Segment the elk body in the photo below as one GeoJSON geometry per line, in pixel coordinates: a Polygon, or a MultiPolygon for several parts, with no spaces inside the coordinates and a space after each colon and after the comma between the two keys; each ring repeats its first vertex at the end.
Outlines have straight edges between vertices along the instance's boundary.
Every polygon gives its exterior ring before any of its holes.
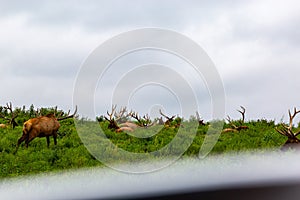
{"type": "Polygon", "coordinates": [[[7,128],[9,126],[5,124],[0,124],[0,128],[7,128]]]}
{"type": "Polygon", "coordinates": [[[28,147],[28,145],[34,138],[39,137],[46,137],[47,141],[47,145],[49,148],[50,140],[50,136],[53,136],[55,146],[57,143],[57,134],[59,127],[60,129],[60,125],[59,121],[64,119],[73,118],[77,111],[77,106],[74,113],[74,114],[66,116],[67,117],[58,118],[52,113],[47,115],[29,119],[28,121],[24,122],[23,127],[23,133],[21,137],[19,139],[17,145],[17,150],[16,148],[17,151],[19,146],[24,140],[25,142],[26,147],[28,147]]]}
{"type": "Polygon", "coordinates": [[[57,132],[60,127],[60,124],[54,114],[48,114],[48,115],[30,119],[23,124],[23,134],[19,140],[18,139],[17,148],[24,140],[27,148],[30,141],[31,142],[34,138],[39,137],[46,137],[47,139],[47,145],[49,148],[50,140],[49,136],[53,136],[55,146],[57,143],[57,132]]]}

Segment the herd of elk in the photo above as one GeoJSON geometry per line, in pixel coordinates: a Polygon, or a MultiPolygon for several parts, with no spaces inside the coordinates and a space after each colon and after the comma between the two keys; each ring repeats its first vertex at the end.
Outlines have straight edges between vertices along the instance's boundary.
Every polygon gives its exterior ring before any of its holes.
{"type": "Polygon", "coordinates": [[[111,111],[112,112],[107,111],[107,116],[103,117],[109,122],[108,128],[117,132],[127,131],[131,132],[140,127],[141,128],[145,128],[150,127],[154,125],[163,125],[166,127],[176,127],[174,128],[181,126],[180,121],[172,125],[172,123],[177,115],[174,115],[170,117],[166,115],[160,110],[159,111],[162,117],[160,118],[156,119],[152,121],[149,115],[147,114],[142,117],[138,115],[138,113],[132,111],[128,112],[126,107],[121,108],[118,113],[116,110],[116,105],[113,105],[111,111]],[[135,121],[129,121],[129,117],[135,119],[135,121]],[[163,117],[167,119],[166,120],[165,123],[162,118],[163,117]]]}
{"type": "MultiPolygon", "coordinates": [[[[117,113],[116,105],[112,105],[111,113],[107,111],[108,116],[103,117],[109,122],[108,128],[118,132],[128,131],[131,132],[140,127],[146,128],[155,125],[163,125],[166,127],[179,127],[181,121],[174,123],[175,115],[170,117],[166,115],[160,110],[158,111],[162,117],[152,121],[149,115],[139,116],[137,112],[132,111],[128,112],[126,107],[122,107],[117,113]],[[136,120],[134,121],[129,121],[130,117],[136,120]],[[163,121],[163,116],[167,121],[163,121]]],[[[25,141],[26,148],[35,137],[46,137],[47,141],[47,145],[49,148],[50,140],[50,136],[53,136],[55,146],[57,143],[57,133],[60,127],[59,121],[70,118],[73,118],[77,112],[77,105],[74,112],[74,113],[70,115],[70,110],[66,113],[62,112],[57,115],[57,106],[54,111],[54,112],[43,116],[38,110],[36,113],[37,117],[27,120],[23,125],[22,135],[17,142],[17,150],[22,142],[25,141]]],[[[290,110],[288,110],[289,118],[289,125],[281,124],[274,129],[279,133],[287,137],[287,140],[283,146],[283,147],[290,146],[294,144],[300,144],[300,139],[296,138],[300,134],[300,130],[296,131],[293,131],[293,120],[300,111],[295,108],[293,115],[290,110]]],[[[18,125],[16,121],[18,114],[17,110],[14,111],[12,107],[12,102],[6,104],[6,106],[0,106],[0,118],[1,118],[9,122],[6,124],[0,124],[0,128],[6,128],[10,125],[14,128],[18,125]]],[[[248,126],[244,126],[245,120],[245,113],[246,109],[242,106],[240,106],[241,110],[236,110],[242,115],[241,119],[237,121],[239,125],[234,124],[233,120],[228,115],[227,118],[228,124],[232,127],[223,129],[222,133],[231,132],[238,132],[242,130],[249,129],[248,126]]],[[[205,125],[204,120],[200,118],[198,111],[196,111],[196,117],[199,125],[205,125]]]]}

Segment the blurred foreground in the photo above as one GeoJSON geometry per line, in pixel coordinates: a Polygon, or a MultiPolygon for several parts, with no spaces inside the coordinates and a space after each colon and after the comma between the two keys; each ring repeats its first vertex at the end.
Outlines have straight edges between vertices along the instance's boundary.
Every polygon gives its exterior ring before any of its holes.
{"type": "Polygon", "coordinates": [[[124,173],[107,168],[96,168],[62,172],[39,176],[29,176],[21,178],[11,179],[3,179],[0,185],[0,193],[1,199],[110,199],[114,198],[123,199],[146,199],[163,198],[167,199],[208,198],[219,199],[217,198],[246,199],[299,199],[300,189],[300,163],[299,156],[300,152],[296,151],[288,152],[277,152],[258,154],[228,154],[217,156],[213,156],[203,159],[182,159],[167,167],[157,171],[149,173],[137,174],[124,173]]]}

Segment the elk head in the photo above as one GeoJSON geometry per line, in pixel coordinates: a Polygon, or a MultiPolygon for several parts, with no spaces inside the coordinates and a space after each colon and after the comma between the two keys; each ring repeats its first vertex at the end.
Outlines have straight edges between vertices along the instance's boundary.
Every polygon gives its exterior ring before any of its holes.
{"type": "MultiPolygon", "coordinates": [[[[2,118],[8,121],[8,123],[12,125],[13,129],[17,126],[18,126],[17,122],[15,120],[18,115],[19,114],[15,111],[14,113],[12,106],[12,103],[10,102],[11,103],[7,103],[6,106],[2,107],[3,108],[7,111],[11,112],[10,113],[10,117],[5,116],[4,114],[0,113],[0,118],[2,118]]],[[[1,126],[6,127],[8,127],[5,124],[1,126]]]]}
{"type": "Polygon", "coordinates": [[[108,128],[111,129],[116,130],[120,128],[117,123],[114,117],[115,116],[116,108],[117,105],[113,105],[111,111],[111,112],[110,114],[107,110],[107,113],[108,117],[105,116],[105,118],[109,123],[108,128]]]}
{"type": "Polygon", "coordinates": [[[56,145],[57,143],[56,138],[57,140],[57,132],[60,127],[60,125],[59,121],[62,120],[74,117],[77,111],[77,105],[74,112],[72,115],[69,115],[70,111],[65,115],[62,114],[58,117],[55,116],[55,113],[51,113],[44,116],[35,117],[28,120],[23,124],[23,133],[21,137],[19,138],[16,151],[17,151],[20,144],[21,144],[24,140],[27,148],[29,146],[28,145],[34,138],[39,137],[46,137],[47,141],[47,145],[49,148],[50,140],[49,136],[53,136],[54,140],[54,144],[56,145]]]}
{"type": "Polygon", "coordinates": [[[282,124],[278,127],[275,128],[276,131],[282,135],[286,136],[287,138],[287,140],[283,146],[283,147],[290,146],[292,144],[299,144],[300,142],[300,140],[296,137],[300,134],[300,130],[296,132],[293,131],[293,120],[298,113],[300,113],[300,110],[298,110],[295,108],[294,107],[294,112],[292,115],[290,110],[288,110],[289,116],[289,125],[282,124]]]}
{"type": "MultiPolygon", "coordinates": [[[[159,110],[160,114],[167,119],[164,123],[164,126],[169,127],[171,126],[171,124],[174,120],[176,116],[177,115],[174,115],[171,117],[168,116],[161,112],[163,111],[159,110]]],[[[180,125],[180,124],[176,124],[175,127],[181,126],[180,125]]]]}

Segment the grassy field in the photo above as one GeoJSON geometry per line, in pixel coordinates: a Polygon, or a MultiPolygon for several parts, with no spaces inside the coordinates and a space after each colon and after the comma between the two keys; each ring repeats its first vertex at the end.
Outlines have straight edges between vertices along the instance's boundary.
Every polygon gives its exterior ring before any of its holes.
{"type": "MultiPolygon", "coordinates": [[[[36,138],[29,144],[28,150],[23,143],[16,154],[14,153],[16,146],[17,139],[22,135],[22,127],[18,125],[15,129],[9,128],[11,127],[0,129],[0,178],[6,178],[32,174],[37,174],[47,172],[99,166],[104,165],[91,155],[83,144],[76,130],[73,119],[69,119],[61,122],[61,127],[59,131],[58,144],[55,146],[53,142],[53,138],[50,138],[50,146],[48,149],[46,143],[46,138],[36,138]]],[[[245,122],[249,129],[247,130],[242,130],[239,132],[234,132],[222,133],[209,156],[232,152],[241,152],[245,151],[249,152],[274,151],[278,150],[284,143],[286,138],[275,131],[275,123],[264,120],[245,122]]],[[[142,153],[148,153],[158,150],[166,145],[176,136],[177,128],[163,128],[154,136],[147,138],[137,138],[124,133],[116,133],[107,128],[108,122],[101,122],[101,126],[105,133],[107,138],[117,146],[129,152],[142,153]]],[[[206,134],[209,125],[199,126],[197,133],[192,143],[182,157],[193,157],[197,156],[206,134]]],[[[187,137],[189,137],[188,129],[185,129],[187,137]]],[[[230,125],[225,124],[225,128],[230,125]]]]}

